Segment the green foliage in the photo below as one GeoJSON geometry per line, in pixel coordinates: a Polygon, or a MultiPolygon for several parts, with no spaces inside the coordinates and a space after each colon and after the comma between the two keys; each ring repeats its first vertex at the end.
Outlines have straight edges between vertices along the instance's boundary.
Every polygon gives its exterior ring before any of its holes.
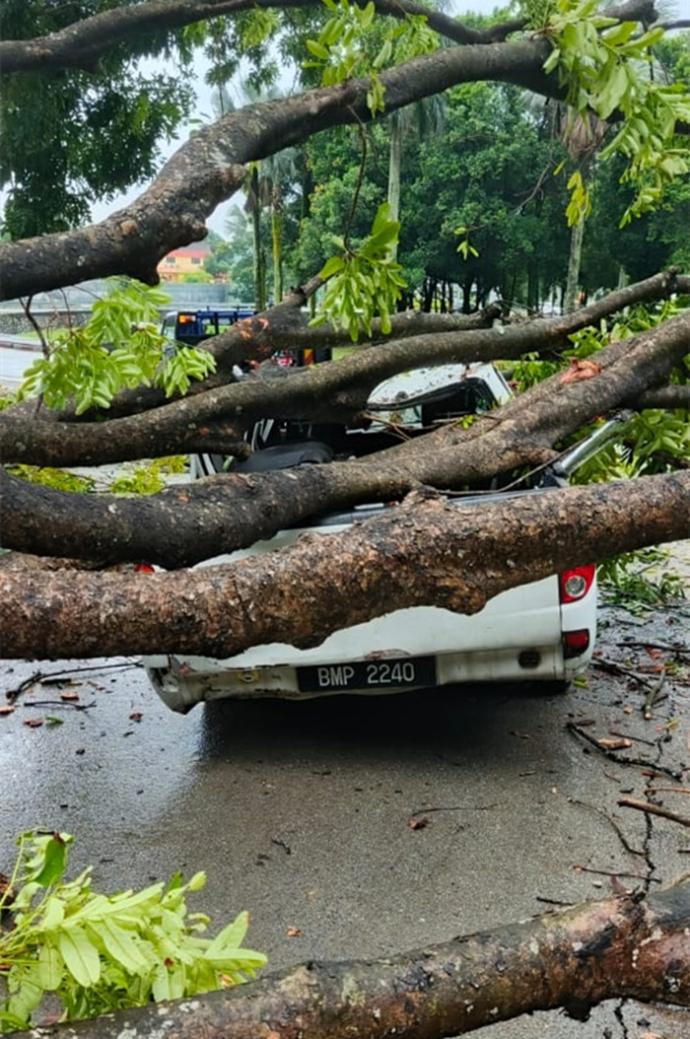
{"type": "MultiPolygon", "coordinates": [[[[557,0],[544,30],[552,39],[553,49],[544,66],[546,72],[557,70],[568,91],[568,102],[585,120],[592,111],[602,120],[607,120],[617,109],[624,117],[619,130],[601,153],[602,160],[621,155],[626,163],[621,179],[635,186],[635,197],[622,215],[621,226],[659,204],[666,189],[673,180],[690,172],[690,149],[676,137],[677,126],[690,120],[690,92],[681,82],[668,85],[646,76],[644,63],[653,59],[652,49],[664,37],[664,29],[659,26],[640,33],[636,21],[622,22],[598,13],[599,0],[557,0]]],[[[573,179],[571,202],[568,211],[569,224],[574,224],[585,218],[591,205],[581,177],[573,179]]]]}
{"type": "Polygon", "coordinates": [[[49,356],[38,358],[27,370],[18,394],[19,399],[38,396],[48,408],[60,410],[73,401],[78,416],[94,407],[107,409],[116,393],[123,389],[144,385],[163,388],[167,397],[186,393],[192,379],[202,379],[215,369],[215,360],[206,350],[182,346],[176,349],[159,331],[159,308],[169,301],[169,296],[133,280],[122,281],[115,278],[115,285],[110,294],[94,303],[90,319],[85,326],[66,330],[53,337],[49,356]]]}
{"type": "MultiPolygon", "coordinates": [[[[581,484],[629,479],[668,471],[678,465],[686,465],[690,459],[690,424],[684,411],[650,410],[637,413],[626,424],[624,441],[611,444],[586,462],[573,475],[571,482],[581,484]]],[[[514,384],[522,391],[554,374],[572,358],[588,358],[612,341],[624,339],[657,326],[681,311],[677,303],[666,301],[658,307],[636,306],[626,316],[616,319],[609,329],[604,322],[599,330],[589,328],[570,336],[574,348],[564,352],[563,363],[542,360],[535,354],[527,354],[514,366],[511,375],[514,384]]],[[[613,601],[629,604],[651,605],[684,595],[684,580],[671,573],[651,574],[668,555],[663,549],[649,548],[616,556],[600,565],[598,573],[607,595],[613,601]]],[[[686,371],[678,370],[671,381],[685,380],[690,370],[690,354],[686,362],[686,371]]],[[[570,438],[573,442],[588,434],[599,424],[599,420],[570,438]]]]}
{"type": "Polygon", "coordinates": [[[62,469],[47,467],[40,467],[23,465],[9,466],[7,470],[10,474],[29,482],[40,484],[54,489],[72,493],[84,493],[92,491],[95,485],[91,478],[79,476],[62,469]]]}
{"type": "Polygon", "coordinates": [[[17,402],[16,394],[7,391],[0,386],[0,412],[1,412],[10,407],[17,402]]]}
{"type": "Polygon", "coordinates": [[[174,875],[167,885],[158,882],[142,890],[108,895],[92,892],[90,866],[71,881],[64,880],[71,835],[33,831],[22,834],[17,842],[19,850],[8,889],[0,898],[0,912],[10,911],[12,927],[0,930],[0,1033],[31,1027],[47,995],[59,1001],[65,1021],[97,1016],[120,1008],[146,1005],[150,1001],[190,996],[244,982],[266,963],[265,955],[242,947],[248,924],[248,914],[242,913],[212,939],[202,937],[211,920],[204,914],[187,912],[187,895],[203,889],[207,879],[201,871],[184,884],[181,874],[174,875]]]}
{"type": "Polygon", "coordinates": [[[171,457],[157,459],[147,464],[138,465],[131,471],[123,471],[112,480],[109,489],[111,493],[126,495],[147,495],[157,493],[165,487],[164,474],[175,473],[183,473],[186,468],[187,460],[185,456],[169,456],[171,457]]]}
{"type": "MultiPolygon", "coordinates": [[[[170,73],[143,72],[139,60],[168,50],[170,63],[173,33],[143,34],[126,45],[112,48],[91,70],[60,70],[47,75],[42,71],[5,77],[0,98],[0,119],[4,143],[0,153],[0,186],[7,187],[3,227],[13,239],[72,228],[88,218],[91,205],[154,175],[159,162],[158,141],[171,137],[192,106],[193,90],[191,79],[173,68],[170,73]]],[[[111,0],[73,0],[69,3],[47,3],[42,0],[4,0],[0,7],[0,40],[22,39],[48,34],[112,6],[111,0]]],[[[123,7],[134,0],[124,0],[123,7]]]]}
{"type": "Polygon", "coordinates": [[[407,15],[401,20],[380,22],[374,27],[376,8],[371,0],[363,7],[349,0],[322,0],[331,13],[317,37],[307,39],[306,46],[313,59],[304,63],[304,68],[313,68],[320,71],[322,85],[329,86],[339,84],[355,76],[370,75],[371,83],[367,96],[367,103],[372,115],[385,110],[384,88],[379,76],[380,70],[435,50],[439,47],[439,36],[429,28],[426,15],[407,15]]]}
{"type": "Polygon", "coordinates": [[[363,329],[369,336],[374,316],[380,317],[382,331],[387,334],[391,329],[390,315],[406,284],[400,275],[401,267],[392,257],[393,246],[397,243],[400,224],[390,218],[390,205],[386,202],[379,206],[369,234],[355,251],[348,248],[344,240],[334,236],[335,243],[344,251],[341,255],[332,256],[318,274],[328,282],[318,315],[311,321],[311,325],[320,325],[330,321],[338,328],[348,332],[352,341],[356,341],[363,329]]]}
{"type": "Polygon", "coordinates": [[[658,548],[649,548],[629,553],[622,554],[604,562],[598,568],[598,578],[602,584],[608,601],[628,606],[654,606],[675,599],[685,598],[685,580],[673,573],[658,573],[658,567],[668,559],[669,552],[658,548]]]}

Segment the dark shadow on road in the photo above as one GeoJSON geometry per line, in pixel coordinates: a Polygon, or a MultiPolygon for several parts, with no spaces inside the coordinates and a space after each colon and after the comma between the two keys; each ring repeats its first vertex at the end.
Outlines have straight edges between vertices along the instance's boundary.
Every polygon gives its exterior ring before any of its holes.
{"type": "Polygon", "coordinates": [[[270,758],[274,762],[302,757],[320,760],[332,756],[342,759],[397,759],[430,754],[466,762],[491,754],[510,756],[517,737],[530,738],[528,732],[517,731],[516,727],[534,732],[543,727],[553,727],[554,714],[560,718],[568,701],[567,695],[546,696],[528,686],[493,685],[458,686],[383,696],[339,696],[303,701],[216,701],[194,709],[203,712],[198,752],[201,760],[270,758]]]}

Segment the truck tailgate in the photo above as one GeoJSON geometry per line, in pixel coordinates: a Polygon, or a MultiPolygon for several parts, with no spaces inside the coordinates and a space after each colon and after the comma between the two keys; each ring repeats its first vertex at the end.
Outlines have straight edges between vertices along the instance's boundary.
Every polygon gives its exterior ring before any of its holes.
{"type": "MultiPolygon", "coordinates": [[[[248,668],[270,665],[300,666],[367,658],[380,655],[398,657],[497,649],[528,645],[541,646],[560,645],[561,635],[558,583],[556,575],[508,590],[491,599],[479,614],[468,616],[435,607],[406,608],[333,633],[319,646],[309,649],[299,649],[285,644],[275,643],[253,647],[227,661],[217,661],[219,668],[248,668]]],[[[304,531],[297,529],[281,532],[270,540],[257,542],[251,548],[203,562],[202,566],[222,564],[284,547],[292,543],[304,531]]],[[[346,526],[334,525],[310,530],[326,535],[344,530],[346,526]]],[[[186,657],[192,667],[199,666],[200,658],[186,657]]],[[[205,671],[210,661],[205,660],[205,671]]]]}

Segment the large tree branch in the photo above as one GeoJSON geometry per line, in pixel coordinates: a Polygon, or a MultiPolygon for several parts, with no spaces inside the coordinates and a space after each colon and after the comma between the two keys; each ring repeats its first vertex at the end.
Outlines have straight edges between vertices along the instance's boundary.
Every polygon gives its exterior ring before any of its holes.
{"type": "MultiPolygon", "coordinates": [[[[422,484],[445,488],[478,482],[526,464],[537,464],[554,457],[553,445],[595,417],[639,397],[647,387],[662,384],[688,348],[690,312],[633,339],[613,343],[597,354],[602,370],[595,378],[565,384],[558,374],[478,420],[467,430],[453,424],[364,460],[261,474],[230,474],[184,487],[171,488],[150,498],[109,500],[100,496],[67,494],[1,475],[0,522],[5,546],[26,552],[112,560],[150,560],[168,566],[185,565],[250,544],[320,512],[360,502],[391,500],[422,484]]],[[[105,425],[129,422],[123,419],[105,425]]]]}
{"type": "Polygon", "coordinates": [[[5,655],[20,658],[75,658],[157,652],[202,654],[225,659],[255,645],[278,642],[301,647],[316,646],[334,631],[407,607],[433,605],[473,614],[502,591],[593,560],[690,535],[690,472],[612,484],[534,493],[506,501],[465,505],[414,496],[399,506],[337,534],[301,537],[293,546],[224,566],[154,575],[60,573],[35,575],[0,571],[0,627],[5,655]]]}
{"type": "MultiPolygon", "coordinates": [[[[617,291],[575,314],[508,327],[420,335],[364,349],[346,359],[301,370],[279,379],[247,380],[238,384],[222,385],[147,412],[101,422],[72,423],[38,422],[26,410],[0,414],[0,457],[3,461],[47,465],[93,464],[167,455],[174,451],[217,450],[232,454],[242,429],[257,418],[311,418],[323,421],[347,421],[362,409],[373,387],[395,373],[430,363],[518,358],[527,351],[543,351],[565,345],[568,335],[633,302],[661,296],[677,289],[681,279],[671,271],[617,291]]],[[[668,324],[672,330],[684,329],[685,317],[668,324]]],[[[670,371],[664,367],[656,376],[656,383],[664,382],[670,371]]],[[[634,383],[640,393],[651,384],[634,383]]]]}
{"type": "MultiPolygon", "coordinates": [[[[117,44],[152,33],[176,29],[197,21],[233,14],[258,7],[287,9],[310,6],[319,7],[320,0],[149,0],[131,7],[116,8],[85,18],[49,35],[25,40],[8,40],[0,42],[0,70],[3,74],[51,69],[73,68],[92,69],[97,61],[117,44]]],[[[501,41],[509,34],[524,27],[524,19],[513,19],[481,30],[466,26],[441,12],[409,0],[374,0],[377,10],[382,14],[402,19],[407,15],[424,15],[430,26],[440,34],[458,44],[479,44],[501,41]]],[[[651,11],[654,6],[649,2],[646,6],[651,11]]]]}
{"type": "MultiPolygon", "coordinates": [[[[117,44],[152,33],[179,28],[194,22],[240,12],[257,7],[290,9],[294,7],[319,6],[319,0],[149,0],[131,7],[116,8],[85,18],[49,35],[25,40],[0,40],[0,70],[3,74],[51,69],[74,68],[91,69],[100,58],[117,44]]],[[[409,0],[374,0],[378,12],[401,19],[408,15],[423,15],[434,30],[457,44],[479,44],[503,41],[508,35],[525,28],[525,18],[516,18],[481,29],[471,28],[437,10],[409,0]]],[[[607,11],[612,17],[652,20],[655,16],[653,0],[628,0],[607,11]]]]}
{"type": "MultiPolygon", "coordinates": [[[[157,283],[156,265],[168,251],[206,235],[205,218],[244,182],[244,164],[279,151],[329,127],[371,119],[366,97],[370,84],[367,77],[335,87],[312,90],[290,98],[249,106],[226,116],[201,131],[168,161],[150,187],[133,203],[96,226],[0,245],[0,299],[13,298],[78,282],[84,278],[126,273],[149,283],[157,283]]],[[[547,41],[537,38],[501,43],[452,47],[405,63],[381,74],[387,113],[459,83],[487,80],[513,83],[553,97],[563,94],[557,76],[544,74],[542,65],[550,49],[547,41]]]]}
{"type": "MultiPolygon", "coordinates": [[[[347,1039],[357,1035],[369,1039],[445,1039],[535,1011],[562,1008],[581,1021],[592,1008],[605,1000],[626,998],[690,1007],[690,882],[686,881],[641,900],[637,893],[601,902],[587,903],[559,912],[374,960],[334,962],[311,962],[264,977],[250,984],[189,999],[124,1011],[81,1023],[41,1028],[42,1039],[149,1039],[152,1035],[173,1034],[179,1039],[347,1039]]],[[[35,1032],[18,1034],[15,1039],[39,1039],[35,1032]]]]}
{"type": "MultiPolygon", "coordinates": [[[[201,342],[198,347],[208,350],[216,359],[217,371],[207,378],[192,385],[187,395],[192,396],[235,380],[232,367],[248,360],[265,360],[278,350],[288,349],[301,350],[341,344],[352,346],[348,336],[331,325],[309,328],[308,318],[300,310],[305,296],[302,290],[295,290],[287,300],[261,313],[239,321],[225,332],[201,342]]],[[[391,316],[391,333],[383,335],[378,318],[373,321],[371,338],[365,340],[364,345],[395,340],[433,332],[468,331],[490,327],[502,311],[502,307],[495,303],[473,314],[429,314],[416,311],[406,311],[391,316]]],[[[139,387],[118,393],[105,415],[109,418],[133,414],[167,403],[163,390],[139,387]]],[[[72,411],[45,417],[70,421],[76,417],[72,411]]],[[[87,414],[81,421],[95,416],[87,414]]]]}

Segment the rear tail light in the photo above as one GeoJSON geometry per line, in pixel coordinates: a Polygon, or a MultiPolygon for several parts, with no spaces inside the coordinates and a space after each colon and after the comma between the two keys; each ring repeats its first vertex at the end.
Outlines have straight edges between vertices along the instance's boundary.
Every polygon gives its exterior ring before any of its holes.
{"type": "Polygon", "coordinates": [[[151,564],[145,563],[140,563],[135,565],[134,570],[138,573],[155,573],[155,568],[151,564]]]}
{"type": "Polygon", "coordinates": [[[589,565],[568,569],[559,575],[559,593],[561,605],[581,600],[589,591],[594,580],[596,569],[595,563],[589,565]]]}
{"type": "Polygon", "coordinates": [[[567,631],[563,633],[563,650],[565,658],[571,658],[576,657],[582,654],[589,648],[590,642],[590,633],[588,629],[580,629],[572,631],[567,631]]]}

